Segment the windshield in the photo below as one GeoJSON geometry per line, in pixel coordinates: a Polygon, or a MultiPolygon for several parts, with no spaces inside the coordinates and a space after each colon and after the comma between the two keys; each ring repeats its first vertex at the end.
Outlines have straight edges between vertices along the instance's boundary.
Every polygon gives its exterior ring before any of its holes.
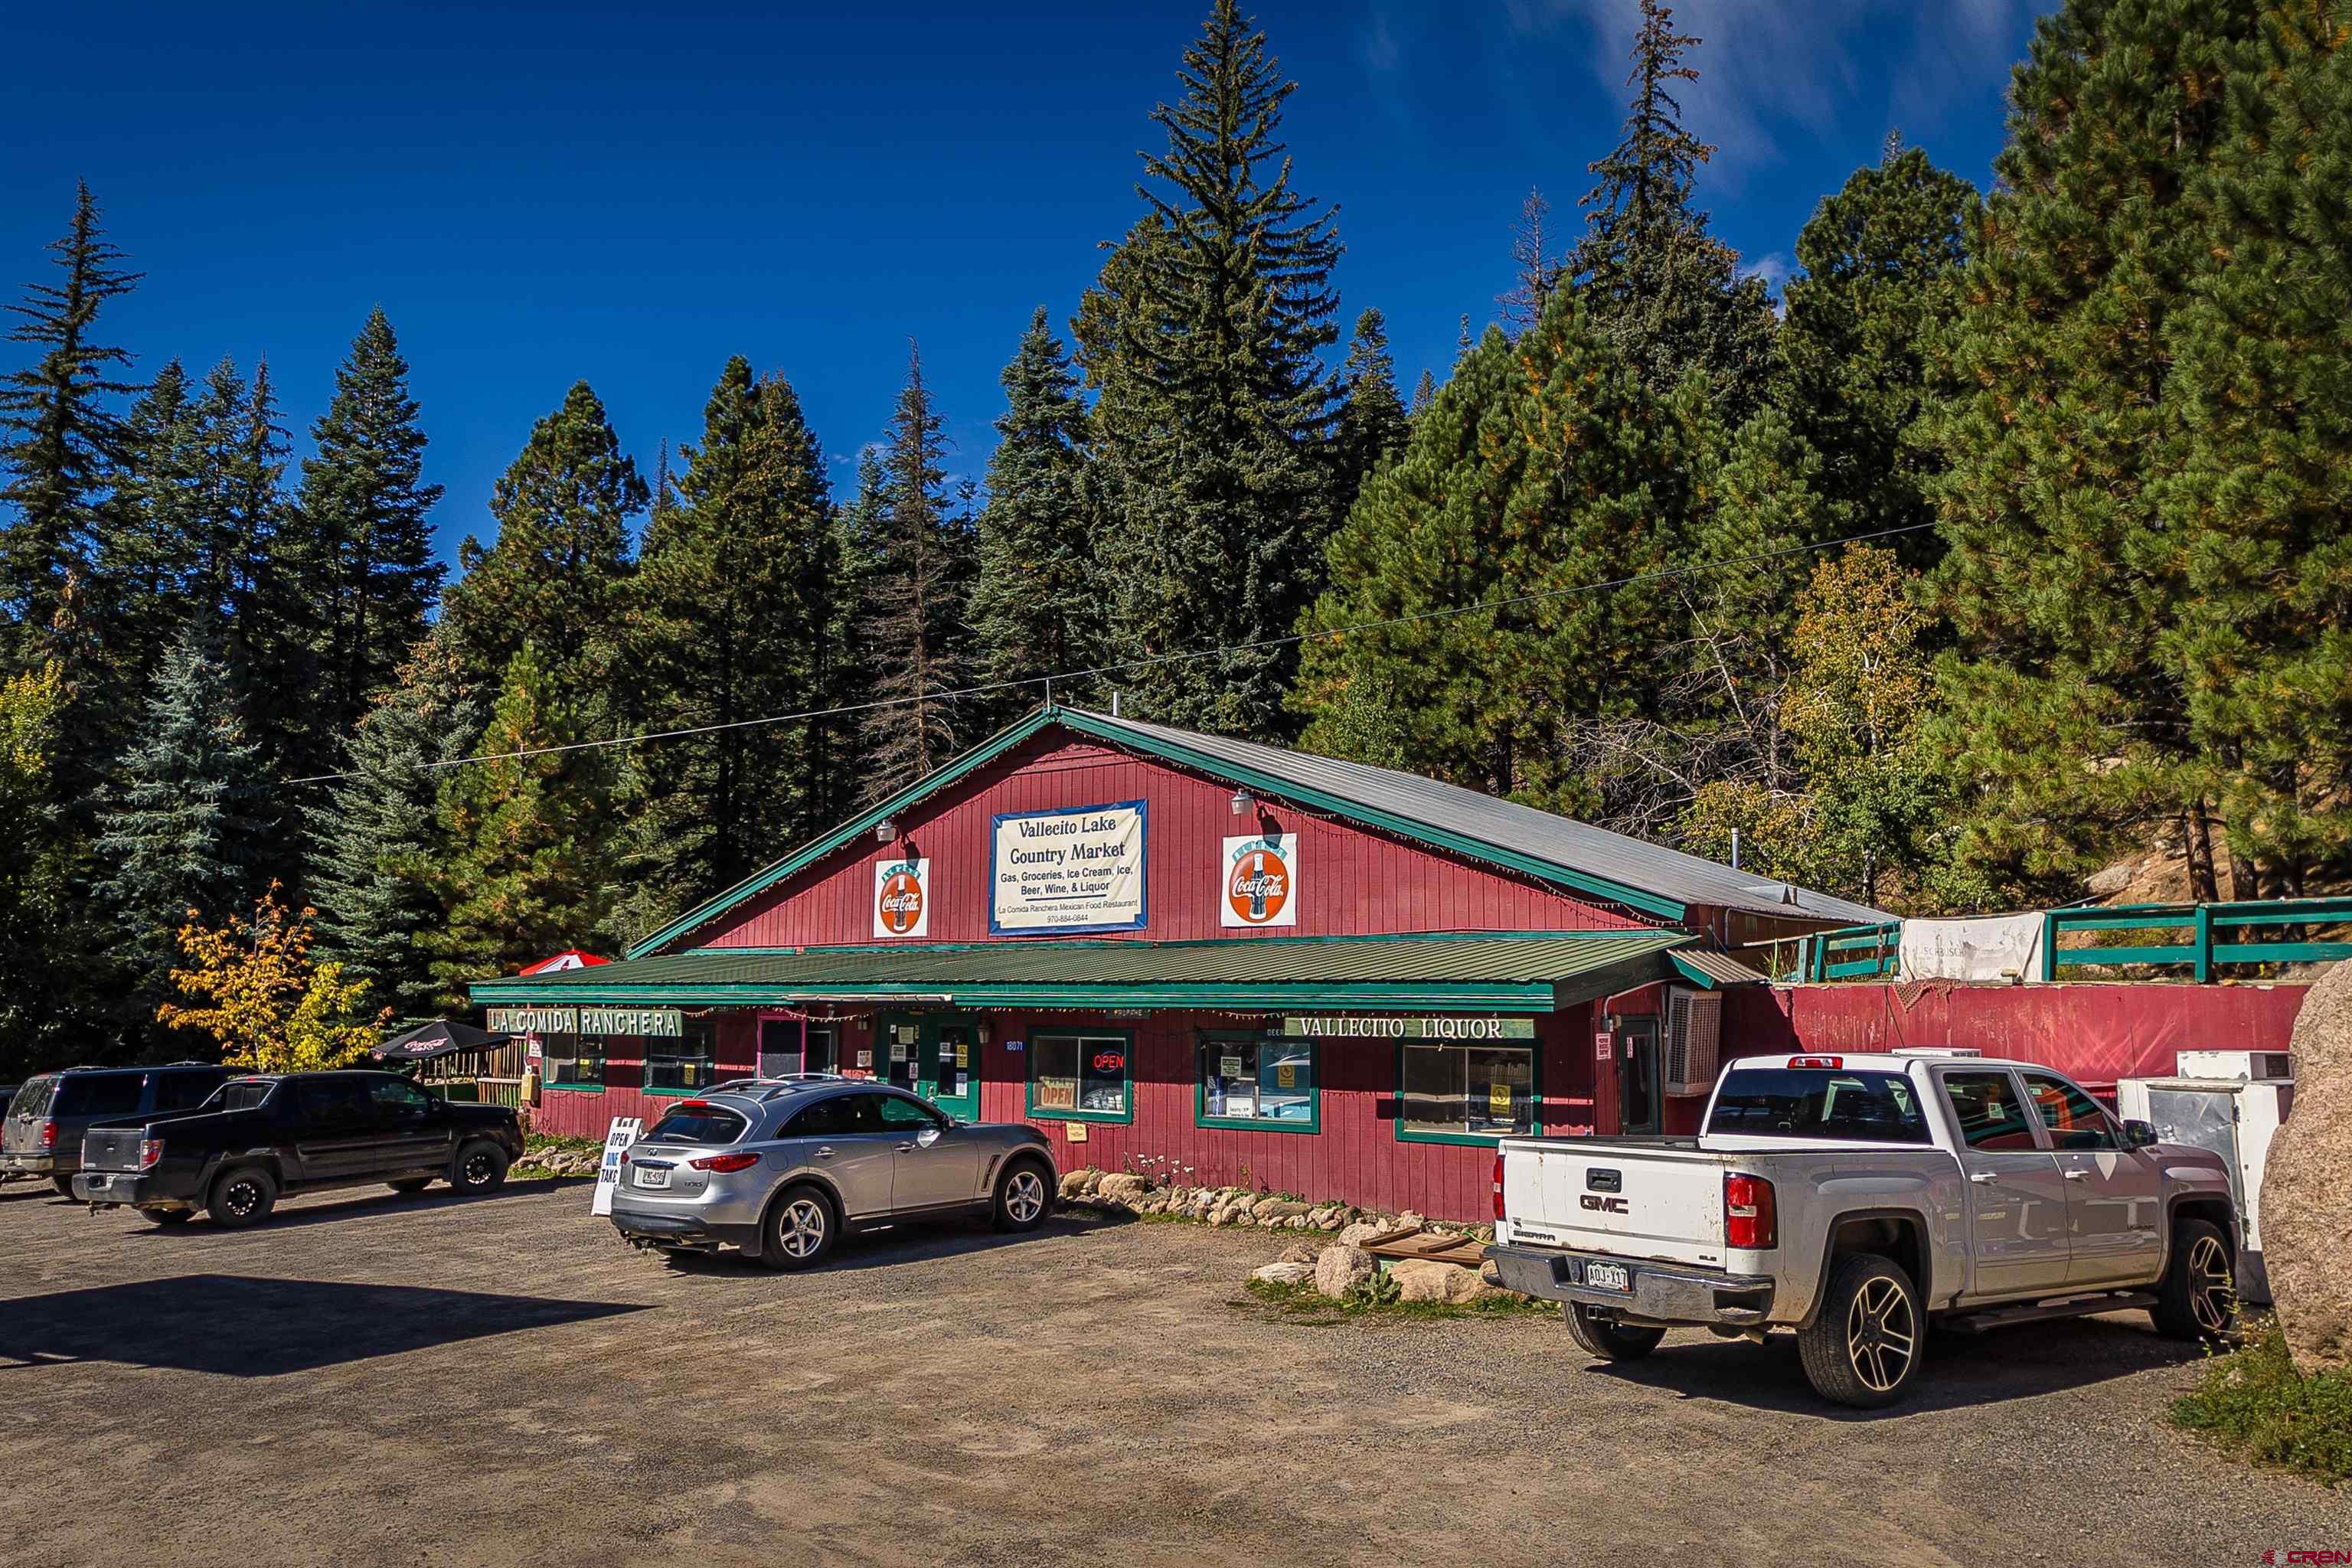
{"type": "Polygon", "coordinates": [[[718,1106],[696,1106],[673,1109],[646,1135],[644,1140],[705,1144],[725,1144],[734,1142],[747,1131],[749,1124],[745,1117],[718,1106]]]}
{"type": "Polygon", "coordinates": [[[1911,1143],[1930,1142],[1929,1131],[1913,1086],[1906,1076],[1894,1072],[1773,1068],[1736,1070],[1726,1078],[1709,1119],[1707,1132],[1911,1143]]]}
{"type": "Polygon", "coordinates": [[[276,1085],[275,1080],[234,1080],[224,1085],[206,1100],[200,1109],[215,1112],[235,1111],[257,1109],[266,1102],[276,1085]]]}

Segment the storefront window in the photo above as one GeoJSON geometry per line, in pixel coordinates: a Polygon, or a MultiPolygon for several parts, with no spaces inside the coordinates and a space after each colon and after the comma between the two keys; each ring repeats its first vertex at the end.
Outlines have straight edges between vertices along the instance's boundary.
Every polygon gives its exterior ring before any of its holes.
{"type": "Polygon", "coordinates": [[[1123,1034],[1039,1035],[1028,1041],[1029,1079],[1028,1108],[1030,1115],[1058,1119],[1091,1119],[1132,1121],[1130,1038],[1123,1034]]]}
{"type": "Polygon", "coordinates": [[[550,1087],[602,1089],[606,1081],[605,1042],[602,1037],[572,1035],[541,1036],[542,1081],[550,1087]]]}
{"type": "Polygon", "coordinates": [[[813,1072],[837,1072],[839,1068],[839,1025],[812,1024],[806,1026],[803,1070],[813,1072]]]}
{"type": "Polygon", "coordinates": [[[1401,1046],[1399,1137],[1484,1140],[1507,1135],[1533,1133],[1538,1130],[1534,1048],[1526,1047],[1463,1046],[1410,1043],[1401,1046]]]}
{"type": "Polygon", "coordinates": [[[1316,1046],[1310,1042],[1248,1036],[1202,1036],[1199,1047],[1196,1121],[1202,1125],[1229,1125],[1314,1132],[1319,1128],[1318,1093],[1320,1079],[1316,1046]]]}
{"type": "Polygon", "coordinates": [[[646,1092],[694,1092],[708,1087],[713,1080],[715,1024],[709,1017],[684,1019],[680,1037],[647,1040],[643,1087],[646,1092]]]}

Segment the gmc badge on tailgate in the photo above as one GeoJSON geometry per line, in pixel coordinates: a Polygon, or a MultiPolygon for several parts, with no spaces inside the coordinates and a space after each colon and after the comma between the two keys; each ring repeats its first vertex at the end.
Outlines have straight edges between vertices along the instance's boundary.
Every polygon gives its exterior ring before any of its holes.
{"type": "Polygon", "coordinates": [[[1629,1206],[1626,1200],[1621,1196],[1605,1196],[1590,1193],[1580,1195],[1580,1205],[1586,1210],[1619,1214],[1629,1213],[1629,1206]]]}

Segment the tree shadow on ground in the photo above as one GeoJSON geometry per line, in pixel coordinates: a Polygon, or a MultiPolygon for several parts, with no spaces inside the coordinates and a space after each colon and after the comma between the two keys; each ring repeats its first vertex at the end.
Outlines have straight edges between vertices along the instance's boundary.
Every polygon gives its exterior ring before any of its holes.
{"type": "Polygon", "coordinates": [[[58,1363],[96,1361],[246,1377],[272,1376],[465,1341],[644,1310],[644,1306],[412,1287],[197,1274],[0,1300],[0,1389],[8,1374],[58,1363]]]}

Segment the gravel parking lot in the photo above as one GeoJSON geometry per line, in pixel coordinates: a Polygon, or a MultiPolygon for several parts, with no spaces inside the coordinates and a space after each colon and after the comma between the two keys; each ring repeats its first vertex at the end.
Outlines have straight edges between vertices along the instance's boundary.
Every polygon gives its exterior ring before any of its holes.
{"type": "Polygon", "coordinates": [[[40,1189],[0,1188],[0,1379],[14,1450],[0,1488],[0,1559],[12,1564],[973,1563],[1283,1561],[1686,1562],[2257,1563],[2265,1546],[2352,1547],[2352,1498],[2229,1463],[2168,1429],[2161,1413],[2196,1367],[2131,1316],[1938,1342],[1922,1399],[1894,1415],[1828,1411],[1811,1396],[1786,1340],[1761,1348],[1681,1335],[1633,1373],[1589,1367],[1551,1319],[1291,1324],[1250,1307],[1234,1283],[1276,1250],[1264,1236],[1064,1217],[1029,1238],[947,1226],[851,1242],[815,1275],[775,1276],[722,1260],[671,1266],[620,1247],[580,1185],[534,1185],[476,1200],[348,1194],[289,1203],[262,1231],[152,1230],[124,1214],[91,1215],[40,1189]]]}

